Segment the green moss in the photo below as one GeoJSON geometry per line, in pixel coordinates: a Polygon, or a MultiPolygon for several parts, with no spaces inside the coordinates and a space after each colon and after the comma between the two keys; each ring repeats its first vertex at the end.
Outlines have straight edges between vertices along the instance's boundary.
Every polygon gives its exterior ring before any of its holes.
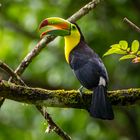
{"type": "Polygon", "coordinates": [[[2,80],[1,84],[2,83],[5,87],[10,87],[11,83],[10,85],[7,81],[2,80]]]}
{"type": "MultiPolygon", "coordinates": [[[[16,85],[12,83],[6,81],[2,81],[0,84],[1,95],[4,97],[14,100],[22,102],[30,103],[40,105],[53,106],[58,107],[62,107],[81,108],[86,108],[91,102],[91,96],[92,92],[90,91],[84,91],[82,98],[80,97],[79,93],[80,92],[76,90],[72,90],[68,91],[63,89],[61,90],[47,90],[39,88],[31,88],[29,87],[16,85]]],[[[140,91],[139,87],[138,89],[129,88],[131,89],[122,90],[110,91],[108,92],[108,96],[110,100],[113,105],[129,105],[134,104],[138,101],[140,101],[140,91]]]]}

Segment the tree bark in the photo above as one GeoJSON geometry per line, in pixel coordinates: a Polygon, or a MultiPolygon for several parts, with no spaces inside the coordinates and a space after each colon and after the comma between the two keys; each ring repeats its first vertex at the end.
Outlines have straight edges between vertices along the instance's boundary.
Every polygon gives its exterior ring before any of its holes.
{"type": "MultiPolygon", "coordinates": [[[[92,93],[91,91],[84,92],[83,95],[83,101],[80,96],[79,91],[75,90],[53,90],[49,90],[38,88],[34,88],[18,85],[5,81],[1,81],[0,84],[0,96],[2,97],[16,101],[42,106],[48,107],[52,107],[71,108],[85,109],[90,105],[92,93]]],[[[138,101],[140,101],[140,88],[136,89],[130,88],[132,89],[120,90],[112,91],[108,91],[107,95],[113,105],[120,105],[124,106],[131,105],[139,103],[138,101]]]]}

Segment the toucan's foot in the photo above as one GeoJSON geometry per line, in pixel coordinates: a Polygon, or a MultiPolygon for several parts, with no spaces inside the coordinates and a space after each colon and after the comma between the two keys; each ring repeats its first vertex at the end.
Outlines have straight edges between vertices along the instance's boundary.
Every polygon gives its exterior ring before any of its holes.
{"type": "Polygon", "coordinates": [[[78,90],[80,95],[80,98],[82,98],[83,94],[83,88],[85,87],[81,86],[78,90]]]}
{"type": "Polygon", "coordinates": [[[87,107],[86,103],[83,98],[83,90],[85,90],[83,86],[82,86],[78,89],[81,101],[85,107],[86,110],[89,111],[89,107],[87,107]]]}
{"type": "Polygon", "coordinates": [[[82,86],[78,89],[80,97],[82,103],[85,105],[85,103],[83,97],[83,88],[85,87],[82,86]]]}

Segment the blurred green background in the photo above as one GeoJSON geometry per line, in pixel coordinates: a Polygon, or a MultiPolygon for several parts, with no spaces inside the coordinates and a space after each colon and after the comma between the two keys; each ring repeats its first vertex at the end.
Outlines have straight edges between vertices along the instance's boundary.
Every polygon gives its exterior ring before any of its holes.
{"type": "MultiPolygon", "coordinates": [[[[39,33],[37,29],[40,22],[47,17],[58,16],[66,19],[74,13],[85,4],[90,1],[88,0],[30,0],[0,0],[0,60],[2,60],[15,70],[21,61],[34,47],[36,43],[40,40],[39,33]]],[[[121,107],[120,106],[114,107],[115,113],[115,119],[112,121],[103,121],[91,118],[87,112],[83,110],[70,109],[50,108],[48,110],[52,117],[64,130],[70,134],[73,140],[140,140],[140,110],[138,104],[137,106],[121,107]]],[[[110,45],[117,43],[121,40],[126,40],[130,43],[135,39],[139,40],[139,34],[134,31],[123,22],[123,18],[127,17],[138,25],[140,25],[140,0],[107,0],[101,2],[94,10],[77,22],[81,29],[89,45],[101,56],[109,49],[110,45]]],[[[48,89],[78,89],[80,85],[65,60],[64,55],[64,42],[63,38],[57,38],[42,51],[34,60],[26,70],[22,76],[22,77],[29,86],[36,87],[40,87],[48,89]]],[[[6,100],[0,111],[0,140],[47,140],[61,140],[55,133],[45,134],[45,129],[47,125],[43,118],[34,106],[24,104],[8,100],[6,100]]],[[[129,60],[118,62],[118,55],[114,55],[102,58],[107,68],[110,80],[109,86],[109,90],[128,88],[135,87],[140,87],[140,64],[132,64],[129,60]]],[[[6,79],[10,78],[0,69],[0,79],[6,79]]]]}

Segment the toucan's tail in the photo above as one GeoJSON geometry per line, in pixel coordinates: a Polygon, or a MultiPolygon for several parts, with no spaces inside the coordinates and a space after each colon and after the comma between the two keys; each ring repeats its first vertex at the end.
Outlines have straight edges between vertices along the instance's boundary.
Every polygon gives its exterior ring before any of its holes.
{"type": "Polygon", "coordinates": [[[96,87],[92,96],[92,99],[90,108],[90,112],[91,116],[102,119],[112,120],[114,117],[114,115],[112,107],[106,96],[107,90],[103,85],[98,85],[100,86],[96,87]]]}

